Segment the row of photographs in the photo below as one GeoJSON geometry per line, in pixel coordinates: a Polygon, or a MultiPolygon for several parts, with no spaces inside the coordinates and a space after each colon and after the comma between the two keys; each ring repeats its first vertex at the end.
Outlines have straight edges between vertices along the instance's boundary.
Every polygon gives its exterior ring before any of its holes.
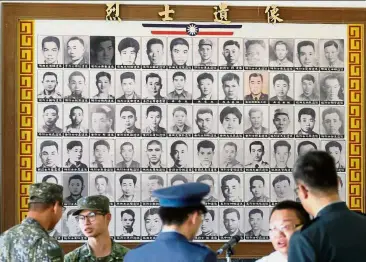
{"type": "Polygon", "coordinates": [[[38,88],[37,98],[38,102],[56,101],[75,102],[101,102],[106,101],[111,102],[146,101],[157,100],[163,102],[177,102],[182,101],[189,102],[220,101],[220,103],[240,103],[252,101],[252,103],[293,103],[297,101],[305,103],[323,103],[343,104],[346,86],[344,82],[344,72],[306,72],[306,73],[255,71],[240,73],[224,71],[217,72],[213,71],[171,71],[167,72],[163,70],[153,71],[135,71],[88,70],[82,69],[78,70],[70,69],[61,70],[54,69],[52,70],[38,70],[37,84],[38,88]]]}
{"type": "MultiPolygon", "coordinates": [[[[153,191],[163,187],[174,186],[186,183],[193,182],[205,183],[210,186],[210,192],[204,197],[204,201],[207,206],[241,206],[245,204],[247,206],[268,206],[273,205],[284,200],[296,200],[295,185],[292,174],[278,173],[249,173],[243,174],[232,172],[234,173],[207,173],[203,174],[195,173],[184,173],[180,174],[164,173],[116,173],[59,173],[47,174],[37,173],[37,182],[43,182],[56,183],[64,186],[63,192],[64,202],[65,206],[73,206],[77,205],[77,200],[84,196],[93,195],[103,195],[109,198],[110,206],[158,206],[159,202],[157,198],[152,195],[153,191]]],[[[346,189],[346,174],[338,172],[339,190],[340,195],[345,198],[346,189]]]]}
{"type": "Polygon", "coordinates": [[[86,104],[38,103],[37,108],[38,112],[37,131],[38,136],[82,136],[105,137],[216,137],[276,137],[283,138],[287,137],[308,138],[345,138],[345,106],[277,105],[270,106],[264,105],[220,105],[158,104],[151,105],[131,104],[126,105],[120,104],[86,104]]]}
{"type": "Polygon", "coordinates": [[[87,138],[81,139],[69,138],[65,139],[53,138],[51,139],[37,139],[37,171],[44,172],[59,172],[64,171],[75,172],[85,172],[89,171],[100,172],[126,171],[130,172],[151,171],[157,172],[161,171],[184,172],[231,171],[260,172],[291,172],[297,158],[307,152],[313,150],[324,150],[334,157],[336,167],[339,172],[345,172],[346,164],[346,140],[323,140],[315,139],[311,140],[291,139],[272,140],[266,139],[211,139],[207,140],[197,139],[192,140],[166,139],[134,139],[126,138],[109,139],[87,138]]]}
{"type": "Polygon", "coordinates": [[[81,68],[85,67],[108,68],[163,68],[167,67],[172,68],[202,68],[237,69],[242,70],[243,66],[249,68],[301,68],[319,71],[319,67],[328,70],[344,70],[344,39],[281,39],[219,38],[161,37],[126,37],[104,36],[87,36],[83,35],[75,36],[48,36],[38,35],[38,56],[37,61],[38,67],[58,67],[81,68]]]}

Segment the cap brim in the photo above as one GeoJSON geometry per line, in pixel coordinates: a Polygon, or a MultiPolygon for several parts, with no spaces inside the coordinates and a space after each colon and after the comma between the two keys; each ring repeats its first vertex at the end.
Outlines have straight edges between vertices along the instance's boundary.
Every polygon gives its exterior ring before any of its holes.
{"type": "Polygon", "coordinates": [[[96,209],[86,208],[84,209],[78,209],[74,212],[73,213],[72,215],[74,216],[79,215],[82,211],[86,210],[99,211],[104,211],[100,209],[96,209]]]}

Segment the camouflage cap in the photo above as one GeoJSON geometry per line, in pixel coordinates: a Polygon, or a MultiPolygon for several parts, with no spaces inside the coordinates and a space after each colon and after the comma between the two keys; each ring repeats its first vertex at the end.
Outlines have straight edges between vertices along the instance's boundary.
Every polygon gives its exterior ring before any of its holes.
{"type": "Polygon", "coordinates": [[[30,185],[29,190],[29,199],[28,203],[53,203],[57,201],[62,202],[63,200],[63,187],[60,185],[52,183],[43,182],[41,183],[35,183],[30,185]]]}
{"type": "Polygon", "coordinates": [[[91,195],[93,196],[88,196],[80,198],[77,202],[77,209],[73,214],[74,217],[84,210],[87,210],[100,211],[104,213],[110,213],[109,205],[109,201],[108,197],[101,195],[91,195]]]}

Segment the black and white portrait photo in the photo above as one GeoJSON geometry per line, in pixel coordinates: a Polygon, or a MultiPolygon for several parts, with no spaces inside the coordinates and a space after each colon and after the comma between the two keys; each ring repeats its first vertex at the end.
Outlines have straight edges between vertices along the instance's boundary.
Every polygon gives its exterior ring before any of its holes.
{"type": "Polygon", "coordinates": [[[269,133],[269,110],[267,106],[262,106],[258,105],[252,106],[246,105],[248,106],[244,106],[244,113],[243,117],[244,123],[244,136],[247,137],[267,137],[269,133]]]}
{"type": "Polygon", "coordinates": [[[63,138],[63,171],[82,172],[87,172],[89,163],[89,141],[85,138],[80,138],[75,137],[71,138],[63,138]]]}
{"type": "Polygon", "coordinates": [[[192,126],[194,122],[193,114],[191,105],[179,105],[169,104],[167,114],[168,112],[168,130],[169,136],[192,136],[193,129],[192,126]]]}
{"type": "Polygon", "coordinates": [[[270,39],[269,42],[269,67],[272,68],[290,68],[294,66],[293,62],[294,58],[293,56],[294,52],[294,43],[293,39],[270,39]]]}
{"type": "Polygon", "coordinates": [[[39,171],[45,172],[50,171],[54,172],[57,171],[61,171],[62,155],[61,139],[56,138],[48,139],[44,139],[38,138],[37,141],[37,166],[36,170],[39,171]]]}
{"type": "Polygon", "coordinates": [[[70,103],[66,103],[63,105],[64,113],[63,119],[64,127],[64,136],[88,136],[89,132],[89,127],[88,129],[89,123],[89,108],[87,104],[83,104],[81,103],[77,105],[70,103]]]}
{"type": "Polygon", "coordinates": [[[219,75],[219,100],[226,103],[242,103],[243,99],[243,74],[228,72],[220,72],[219,75]]]}
{"type": "Polygon", "coordinates": [[[337,171],[341,172],[345,172],[346,164],[346,151],[347,149],[345,140],[322,140],[322,150],[324,150],[332,156],[334,160],[336,167],[337,171]]]}
{"type": "Polygon", "coordinates": [[[269,208],[263,207],[256,207],[252,208],[247,206],[244,210],[245,237],[246,240],[268,240],[269,238],[269,225],[267,221],[269,221],[269,208]]]}
{"type": "Polygon", "coordinates": [[[271,171],[278,172],[290,172],[292,169],[294,162],[294,157],[296,149],[294,149],[294,140],[288,140],[282,139],[280,140],[271,140],[271,151],[272,155],[271,162],[271,171]]]}
{"type": "Polygon", "coordinates": [[[295,82],[295,101],[296,99],[299,103],[308,104],[319,104],[320,98],[319,76],[318,73],[312,72],[296,72],[295,74],[294,72],[295,82]]]}
{"type": "Polygon", "coordinates": [[[276,203],[276,202],[280,202],[286,200],[295,200],[296,196],[294,191],[296,186],[292,176],[291,174],[278,173],[276,174],[272,173],[271,176],[271,202],[276,203]]]}
{"type": "Polygon", "coordinates": [[[309,69],[305,71],[313,71],[319,67],[319,58],[318,39],[295,39],[295,67],[300,68],[304,68],[309,69]]]}
{"type": "Polygon", "coordinates": [[[208,103],[212,101],[217,103],[218,95],[218,82],[219,84],[218,76],[217,72],[211,72],[213,71],[205,72],[200,72],[194,71],[193,76],[193,99],[199,102],[205,101],[208,103]]]}
{"type": "Polygon", "coordinates": [[[160,171],[165,171],[166,167],[166,161],[167,153],[166,140],[158,139],[160,140],[152,139],[146,139],[142,140],[142,147],[141,151],[142,157],[142,168],[145,169],[153,171],[153,170],[160,171]]]}
{"type": "Polygon", "coordinates": [[[115,162],[114,158],[115,146],[115,140],[111,139],[102,138],[98,139],[90,139],[90,171],[113,171],[114,166],[115,162]]]}
{"type": "Polygon", "coordinates": [[[269,95],[269,76],[268,72],[264,71],[253,71],[251,72],[244,72],[244,97],[245,103],[257,103],[264,104],[268,103],[269,95]]]}
{"type": "Polygon", "coordinates": [[[195,68],[202,68],[200,69],[216,67],[218,64],[217,65],[218,47],[218,43],[217,38],[193,38],[193,64],[195,68]]]}
{"type": "Polygon", "coordinates": [[[240,238],[244,239],[244,215],[243,208],[241,207],[230,207],[226,208],[220,208],[220,239],[223,240],[227,240],[236,235],[242,237],[240,238]]]}
{"type": "Polygon", "coordinates": [[[348,202],[347,199],[347,175],[344,173],[338,173],[338,192],[340,197],[342,201],[348,202]]]}
{"type": "Polygon", "coordinates": [[[220,122],[219,126],[219,130],[220,136],[242,137],[243,135],[243,107],[239,105],[233,105],[231,106],[220,106],[219,109],[220,110],[219,117],[220,122]]]}
{"type": "Polygon", "coordinates": [[[168,168],[173,172],[190,171],[193,167],[193,162],[194,154],[193,141],[191,140],[169,139],[167,142],[167,149],[169,154],[168,161],[168,168]]]}
{"type": "Polygon", "coordinates": [[[167,78],[166,73],[165,71],[153,71],[155,72],[147,71],[142,71],[142,77],[141,81],[142,91],[142,99],[147,101],[152,100],[161,100],[166,99],[167,87],[166,83],[167,78]]]}
{"type": "Polygon", "coordinates": [[[271,106],[270,109],[270,121],[271,123],[270,128],[270,132],[271,136],[276,137],[280,137],[284,135],[292,135],[294,132],[293,127],[294,129],[294,122],[293,124],[294,116],[294,110],[293,106],[283,105],[279,105],[277,106],[271,106]]]}
{"type": "Polygon", "coordinates": [[[195,123],[193,131],[194,132],[194,136],[216,136],[214,135],[218,133],[218,124],[217,120],[219,120],[217,110],[218,110],[217,106],[205,105],[195,105],[193,109],[193,115],[195,123]]]}
{"type": "Polygon", "coordinates": [[[270,165],[270,149],[269,140],[265,140],[261,139],[257,140],[253,139],[245,139],[244,146],[245,171],[250,172],[265,172],[269,171],[270,165]]]}
{"type": "Polygon", "coordinates": [[[162,227],[162,223],[161,219],[159,215],[159,208],[157,207],[149,207],[147,208],[141,208],[141,220],[142,218],[141,225],[141,232],[142,240],[154,240],[161,231],[162,227]]]}
{"type": "Polygon", "coordinates": [[[117,136],[126,137],[135,137],[140,136],[141,132],[141,123],[142,119],[146,119],[145,117],[141,115],[141,106],[137,104],[127,104],[129,105],[123,104],[117,104],[116,107],[116,130],[117,136]]]}
{"type": "Polygon", "coordinates": [[[116,177],[116,183],[115,181],[116,189],[116,199],[117,205],[139,205],[139,204],[141,197],[141,185],[140,174],[138,173],[125,173],[121,174],[117,174],[116,177]]]}
{"type": "Polygon", "coordinates": [[[181,70],[175,71],[169,70],[168,73],[168,82],[167,80],[168,87],[167,92],[167,97],[168,101],[177,102],[191,102],[192,98],[192,72],[188,71],[181,70]]]}
{"type": "Polygon", "coordinates": [[[79,223],[76,216],[73,216],[73,213],[77,210],[76,207],[70,206],[65,208],[67,209],[63,212],[62,219],[62,232],[63,240],[79,240],[83,239],[84,235],[79,225],[79,223]]]}
{"type": "Polygon", "coordinates": [[[269,174],[246,174],[245,177],[245,190],[244,188],[245,195],[245,199],[246,205],[254,206],[255,205],[269,205],[270,201],[270,183],[269,174]]]}
{"type": "Polygon", "coordinates": [[[89,71],[84,69],[76,69],[70,70],[64,70],[64,79],[63,83],[64,87],[63,93],[65,102],[88,102],[89,98],[89,82],[90,80],[89,75],[89,71]]]}
{"type": "Polygon", "coordinates": [[[320,41],[319,39],[320,61],[320,67],[323,68],[336,69],[334,68],[341,69],[343,72],[344,64],[344,40],[342,39],[321,39],[320,41]]]}
{"type": "Polygon", "coordinates": [[[108,198],[110,203],[114,203],[115,201],[114,193],[115,191],[115,182],[114,184],[115,178],[113,173],[92,173],[90,174],[89,183],[89,195],[100,195],[104,196],[108,198]]]}
{"type": "Polygon", "coordinates": [[[271,72],[270,75],[270,80],[269,82],[271,87],[270,90],[270,100],[269,98],[270,103],[279,104],[285,103],[283,104],[293,103],[294,99],[293,100],[294,94],[294,88],[293,73],[285,73],[283,72],[279,73],[275,73],[271,72]]]}
{"type": "Polygon", "coordinates": [[[296,139],[296,149],[297,157],[301,156],[310,151],[315,151],[320,149],[320,143],[319,139],[296,139]]]}
{"type": "Polygon", "coordinates": [[[159,173],[155,174],[142,174],[141,179],[141,186],[142,190],[141,195],[142,205],[159,205],[159,200],[157,197],[153,196],[152,192],[158,189],[162,188],[166,186],[166,176],[168,176],[164,173],[159,173]]]}
{"type": "Polygon", "coordinates": [[[174,186],[187,183],[193,182],[193,175],[190,173],[183,173],[181,174],[168,174],[167,177],[167,186],[174,186]]]}
{"type": "Polygon", "coordinates": [[[243,65],[243,40],[240,38],[219,38],[219,63],[220,69],[242,69],[243,65]]]}
{"type": "Polygon", "coordinates": [[[62,67],[63,61],[63,46],[62,48],[63,41],[62,36],[39,36],[38,41],[38,63],[39,67],[56,68],[62,67]]]}
{"type": "Polygon", "coordinates": [[[171,68],[182,69],[189,67],[188,68],[192,66],[192,38],[180,38],[182,37],[175,38],[169,37],[168,40],[168,46],[169,50],[168,61],[167,59],[168,64],[171,68]]]}
{"type": "Polygon", "coordinates": [[[204,201],[206,206],[215,205],[217,205],[218,201],[219,183],[218,174],[216,173],[209,173],[201,174],[198,173],[194,174],[194,181],[199,183],[203,183],[209,186],[210,190],[208,194],[203,197],[203,201],[204,201]]]}
{"type": "Polygon", "coordinates": [[[142,111],[141,115],[142,121],[142,128],[141,132],[143,136],[162,136],[166,134],[167,132],[166,126],[167,120],[167,106],[163,104],[155,105],[142,105],[142,111]]]}
{"type": "Polygon", "coordinates": [[[38,70],[38,77],[37,86],[38,91],[37,96],[38,102],[62,102],[63,94],[62,96],[63,87],[62,89],[63,85],[62,70],[52,69],[52,71],[50,70],[38,70]]]}
{"type": "Polygon", "coordinates": [[[217,140],[209,139],[211,140],[194,140],[194,151],[195,149],[194,165],[197,170],[210,170],[215,171],[211,169],[219,168],[217,166],[217,165],[219,157],[219,151],[217,143],[217,140]]]}
{"type": "Polygon", "coordinates": [[[294,113],[295,121],[295,137],[300,138],[318,138],[319,136],[319,109],[318,107],[304,106],[306,105],[302,106],[296,106],[295,109],[295,115],[294,113]]]}
{"type": "Polygon", "coordinates": [[[114,102],[115,98],[115,82],[114,71],[108,70],[91,70],[90,73],[90,101],[93,102],[114,102]]]}
{"type": "Polygon", "coordinates": [[[88,196],[89,186],[88,173],[64,173],[63,176],[63,194],[64,200],[63,200],[65,205],[76,205],[78,200],[83,197],[88,196]]]}
{"type": "Polygon", "coordinates": [[[244,183],[243,176],[239,174],[232,173],[228,174],[223,174],[221,173],[219,177],[220,179],[220,189],[221,187],[220,202],[224,205],[239,205],[243,204],[243,193],[244,183]]]}
{"type": "Polygon", "coordinates": [[[344,137],[345,127],[345,122],[344,118],[345,114],[345,108],[342,106],[337,106],[339,107],[333,106],[335,107],[320,107],[321,120],[321,124],[320,131],[321,137],[330,138],[338,138],[336,137],[342,138],[344,137]]]}
{"type": "Polygon", "coordinates": [[[130,208],[132,207],[123,208],[117,207],[115,211],[116,214],[115,219],[115,231],[116,233],[115,238],[118,240],[139,240],[141,237],[140,228],[141,230],[141,212],[140,208],[130,208]]]}
{"type": "Polygon", "coordinates": [[[108,136],[114,136],[115,124],[115,105],[111,104],[90,104],[89,107],[89,119],[90,123],[89,126],[90,130],[90,134],[95,136],[108,134],[108,136]]]}
{"type": "Polygon", "coordinates": [[[84,36],[80,35],[78,36],[65,36],[63,37],[64,43],[64,64],[66,68],[85,68],[89,67],[89,53],[90,48],[89,43],[89,36],[84,36]]]}
{"type": "Polygon", "coordinates": [[[116,62],[116,67],[119,68],[133,68],[141,65],[141,38],[139,37],[116,37],[116,48],[115,52],[116,62]]]}
{"type": "Polygon", "coordinates": [[[202,215],[202,222],[200,227],[197,233],[196,238],[198,240],[218,240],[219,226],[220,215],[219,212],[218,208],[215,208],[209,207],[204,215],[202,215]]]}
{"type": "Polygon", "coordinates": [[[161,68],[167,64],[166,62],[167,52],[168,48],[167,47],[166,37],[152,37],[154,38],[147,37],[143,37],[142,40],[142,65],[146,66],[148,68],[161,68]]]}
{"type": "Polygon", "coordinates": [[[141,98],[141,80],[142,82],[141,76],[141,72],[139,71],[116,71],[115,77],[116,77],[115,83],[116,97],[117,102],[127,102],[125,103],[138,102],[141,98]]]}
{"type": "Polygon", "coordinates": [[[44,182],[56,184],[63,186],[63,182],[62,175],[61,173],[55,173],[51,174],[45,173],[37,173],[36,176],[36,182],[39,183],[44,182]]]}
{"type": "Polygon", "coordinates": [[[63,108],[63,104],[42,104],[38,103],[38,127],[37,132],[38,136],[61,136],[62,134],[62,118],[63,114],[62,110],[63,108]]]}
{"type": "Polygon", "coordinates": [[[321,104],[343,104],[344,102],[345,97],[344,84],[344,74],[342,73],[337,73],[323,72],[321,73],[320,74],[320,98],[321,104]]]}
{"type": "Polygon", "coordinates": [[[135,172],[140,170],[141,166],[141,142],[140,140],[125,138],[123,139],[117,139],[116,142],[116,150],[115,155],[116,161],[116,165],[115,167],[117,171],[128,171],[135,172]]]}
{"type": "Polygon", "coordinates": [[[232,170],[236,171],[243,170],[244,168],[244,141],[239,139],[235,140],[224,139],[220,139],[219,141],[220,153],[220,171],[232,171],[232,170]]]}
{"type": "Polygon", "coordinates": [[[115,62],[115,37],[113,36],[90,36],[90,55],[91,67],[94,68],[114,68],[115,62]]]}
{"type": "Polygon", "coordinates": [[[244,55],[244,63],[245,67],[253,68],[254,67],[268,67],[268,39],[244,39],[245,52],[244,55]]]}

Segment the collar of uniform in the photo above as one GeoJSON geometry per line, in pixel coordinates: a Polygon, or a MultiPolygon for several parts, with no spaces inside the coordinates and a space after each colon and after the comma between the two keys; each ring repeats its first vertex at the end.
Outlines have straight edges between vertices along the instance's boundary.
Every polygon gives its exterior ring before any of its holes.
{"type": "MultiPolygon", "coordinates": [[[[111,239],[112,243],[111,253],[107,256],[111,257],[109,258],[122,259],[125,253],[127,253],[127,249],[123,248],[123,252],[120,251],[120,248],[118,244],[116,243],[111,239]]],[[[90,246],[88,242],[83,247],[87,249],[87,254],[84,256],[89,257],[95,257],[90,246]]]]}
{"type": "Polygon", "coordinates": [[[178,239],[182,239],[186,241],[188,241],[186,237],[180,233],[174,230],[168,229],[167,230],[169,231],[164,231],[162,230],[159,234],[157,238],[158,239],[173,239],[177,240],[178,239]]]}
{"type": "Polygon", "coordinates": [[[31,225],[41,228],[47,235],[48,233],[45,228],[43,228],[39,222],[35,219],[34,218],[27,217],[22,221],[22,225],[23,224],[31,225]]]}
{"type": "Polygon", "coordinates": [[[341,200],[337,200],[337,201],[332,202],[320,209],[316,215],[313,217],[319,217],[327,214],[330,213],[348,209],[346,205],[346,203],[341,200]]]}

